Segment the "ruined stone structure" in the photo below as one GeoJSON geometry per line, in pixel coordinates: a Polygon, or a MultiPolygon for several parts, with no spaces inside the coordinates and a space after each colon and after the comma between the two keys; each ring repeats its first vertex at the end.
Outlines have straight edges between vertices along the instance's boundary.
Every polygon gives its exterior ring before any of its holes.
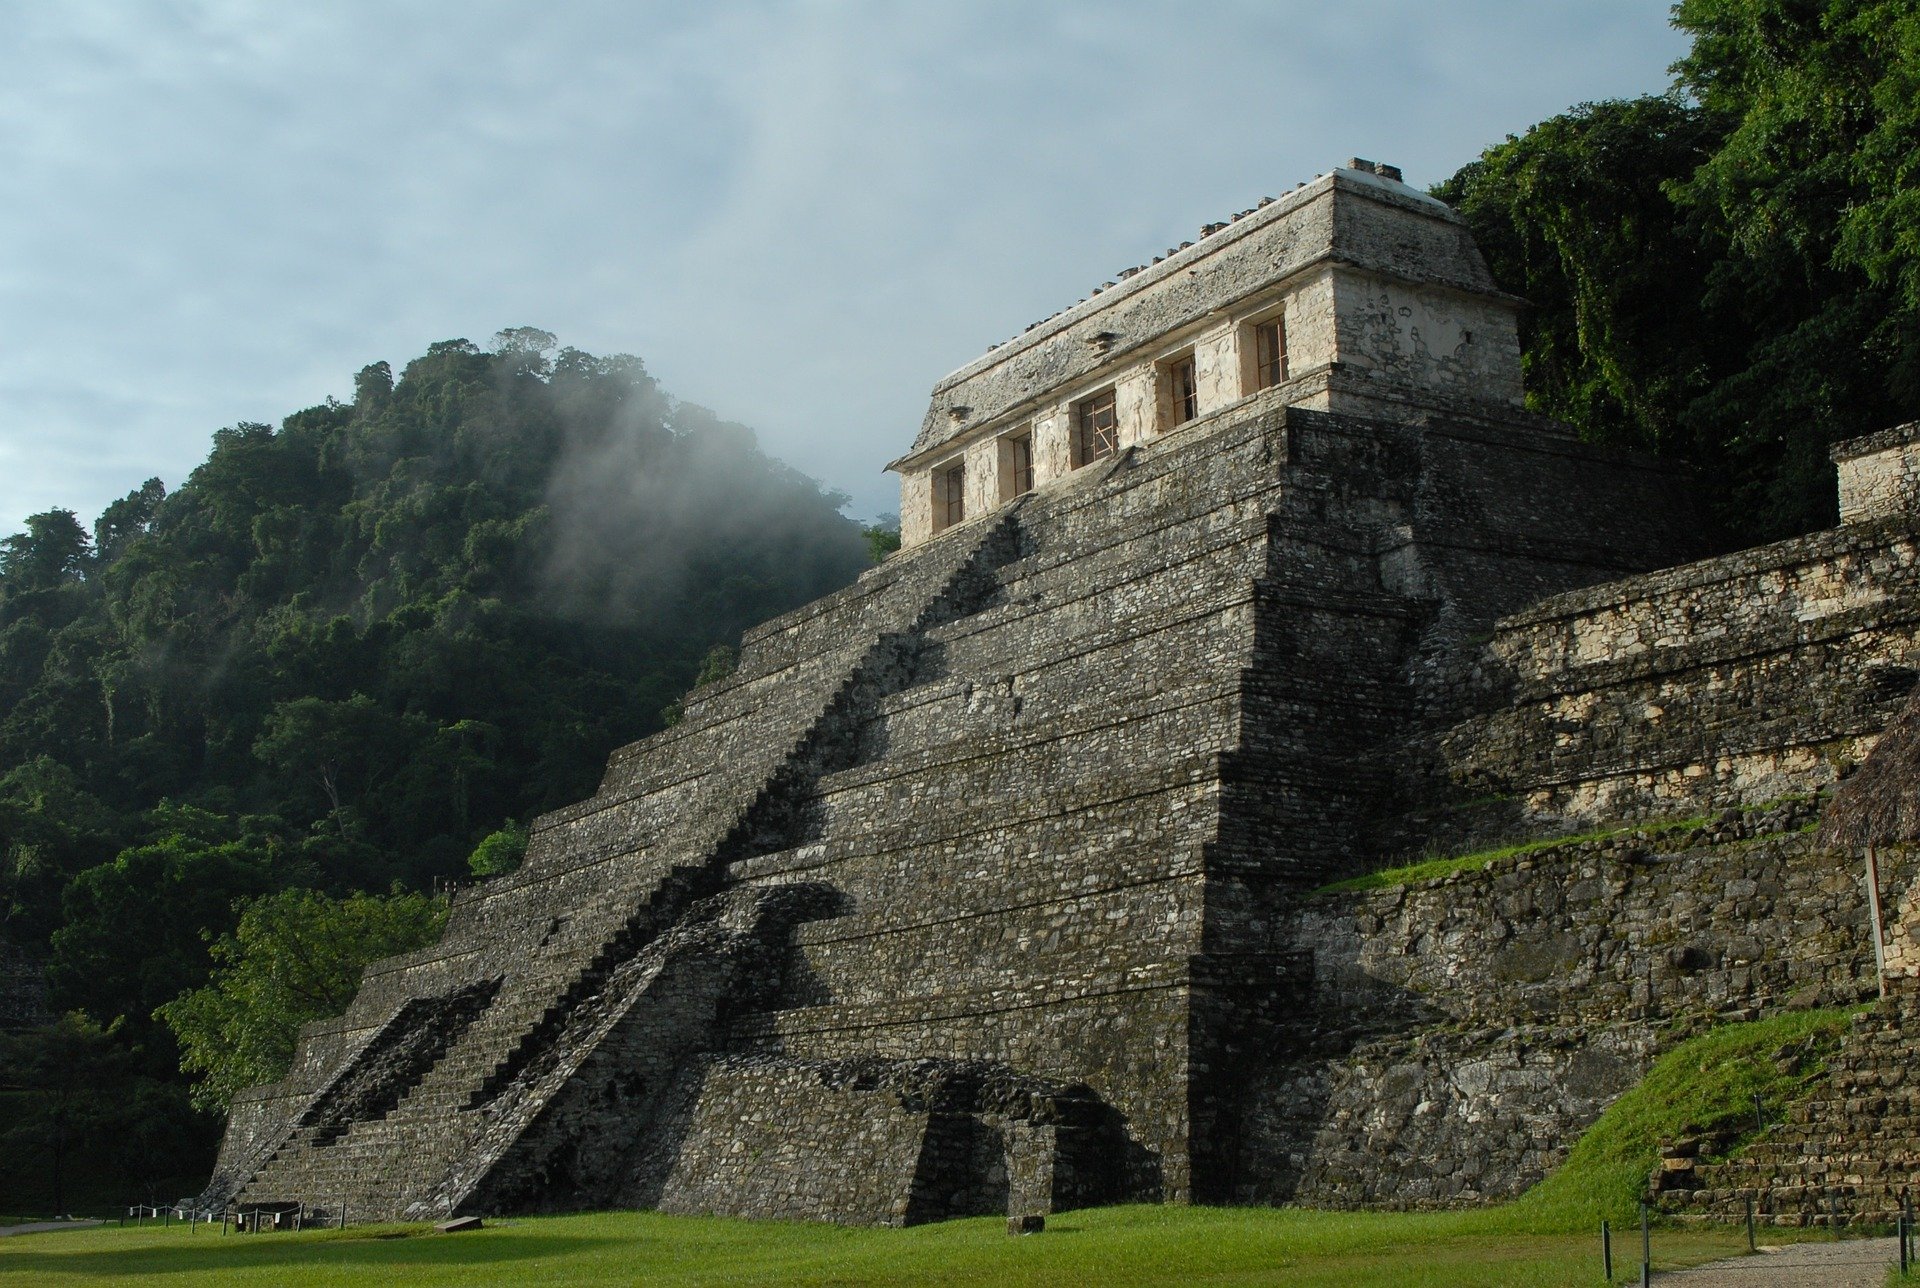
{"type": "Polygon", "coordinates": [[[1356,163],[1219,225],[943,380],[902,474],[905,549],[850,588],[749,631],[734,675],[690,694],[680,725],[615,753],[593,798],[539,820],[521,870],[459,894],[439,945],[371,966],[348,1014],[305,1030],[289,1077],[236,1100],[211,1197],[303,1201],[369,1218],[605,1206],[895,1223],[1123,1200],[1452,1203],[1507,1196],[1539,1176],[1672,1037],[1716,1018],[1858,997],[1873,979],[1858,881],[1800,832],[1814,793],[1863,752],[1910,688],[1919,620],[1913,426],[1841,451],[1843,528],[1707,561],[1684,475],[1591,448],[1521,407],[1515,301],[1495,290],[1463,224],[1386,168],[1356,163]],[[1409,854],[1573,831],[1618,818],[1648,825],[1422,884],[1359,892],[1321,887],[1409,854]]]}

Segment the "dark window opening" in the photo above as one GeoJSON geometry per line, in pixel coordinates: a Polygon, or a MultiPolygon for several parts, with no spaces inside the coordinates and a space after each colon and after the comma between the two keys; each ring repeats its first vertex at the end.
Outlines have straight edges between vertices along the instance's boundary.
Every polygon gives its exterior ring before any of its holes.
{"type": "Polygon", "coordinates": [[[1288,359],[1284,319],[1276,319],[1254,326],[1256,382],[1256,389],[1266,389],[1283,382],[1288,378],[1288,359]]]}
{"type": "Polygon", "coordinates": [[[1009,498],[1022,495],[1033,490],[1034,478],[1031,435],[1023,435],[1009,439],[1009,453],[1010,491],[1009,498]]]}
{"type": "Polygon", "coordinates": [[[1117,450],[1117,410],[1115,392],[1109,390],[1077,404],[1073,430],[1073,466],[1078,468],[1115,454],[1117,450]]]}
{"type": "Polygon", "coordinates": [[[1198,412],[1196,364],[1192,355],[1170,363],[1167,370],[1169,381],[1171,416],[1171,425],[1181,425],[1196,418],[1198,412]]]}
{"type": "Polygon", "coordinates": [[[942,512],[941,528],[950,527],[962,521],[965,516],[965,470],[963,464],[956,464],[940,472],[942,512]]]}

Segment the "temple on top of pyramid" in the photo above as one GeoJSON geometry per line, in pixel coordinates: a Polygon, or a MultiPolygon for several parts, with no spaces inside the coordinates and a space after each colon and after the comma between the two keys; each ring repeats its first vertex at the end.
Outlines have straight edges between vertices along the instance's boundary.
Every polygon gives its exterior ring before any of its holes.
{"type": "Polygon", "coordinates": [[[1505,419],[1524,405],[1517,320],[1522,301],[1497,289],[1464,223],[1447,206],[1403,183],[1397,168],[1357,159],[1286,195],[1202,228],[1199,238],[1118,276],[1075,305],[1031,327],[940,381],[913,449],[888,466],[902,475],[902,540],[908,546],[1140,443],[1205,419],[1280,405],[1398,420],[1416,420],[1442,409],[1505,419]]]}

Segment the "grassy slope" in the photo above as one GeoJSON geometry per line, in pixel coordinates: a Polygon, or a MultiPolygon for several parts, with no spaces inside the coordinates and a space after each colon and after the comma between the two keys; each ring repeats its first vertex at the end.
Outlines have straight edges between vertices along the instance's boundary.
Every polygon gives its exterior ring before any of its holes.
{"type": "Polygon", "coordinates": [[[1657,1159],[1660,1142],[1710,1132],[1733,1132],[1735,1147],[1751,1132],[1752,1096],[1758,1094],[1775,1115],[1783,1104],[1803,1098],[1822,1075],[1825,1060],[1846,1028],[1852,1011],[1836,1009],[1784,1013],[1762,1020],[1719,1027],[1679,1045],[1658,1060],[1640,1084],[1617,1099],[1575,1145],[1562,1167],[1515,1201],[1484,1213],[1494,1229],[1572,1230],[1586,1228],[1604,1217],[1619,1223],[1636,1218],[1638,1198],[1657,1159]]]}
{"type": "MultiPolygon", "coordinates": [[[[460,1236],[403,1237],[411,1228],[243,1237],[152,1227],[27,1236],[0,1241],[0,1275],[37,1283],[132,1283],[168,1273],[221,1284],[447,1284],[508,1279],[526,1287],[593,1283],[869,1285],[926,1284],[1250,1284],[1589,1285],[1598,1278],[1595,1226],[1603,1215],[1628,1225],[1662,1139],[1742,1121],[1755,1091],[1777,1106],[1817,1077],[1821,1057],[1846,1024],[1845,1011],[1817,1011],[1723,1027],[1674,1048],[1582,1137],[1562,1169],[1517,1201],[1491,1209],[1442,1213],[1345,1213],[1291,1210],[1130,1207],[1063,1214],[1036,1238],[1008,1239],[999,1220],[983,1219],[896,1231],[620,1213],[528,1220],[460,1236]]],[[[1689,1227],[1658,1234],[1655,1265],[1687,1264],[1734,1253],[1744,1245],[1737,1233],[1689,1227]]],[[[1616,1270],[1629,1274],[1633,1239],[1624,1237],[1616,1270]]]]}

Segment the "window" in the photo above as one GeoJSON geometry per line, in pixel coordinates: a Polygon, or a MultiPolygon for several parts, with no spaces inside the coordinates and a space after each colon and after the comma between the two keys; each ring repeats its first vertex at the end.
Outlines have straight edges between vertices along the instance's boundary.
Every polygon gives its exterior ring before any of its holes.
{"type": "Polygon", "coordinates": [[[1256,390],[1270,388],[1288,379],[1288,358],[1284,318],[1277,317],[1253,326],[1256,390]]]}
{"type": "Polygon", "coordinates": [[[1198,412],[1196,359],[1190,354],[1167,363],[1165,370],[1167,394],[1168,428],[1194,420],[1198,412]]]}
{"type": "Polygon", "coordinates": [[[1001,442],[1001,500],[1010,500],[1033,490],[1034,476],[1031,432],[1006,436],[1001,442]]]}
{"type": "Polygon", "coordinates": [[[962,462],[934,471],[934,531],[941,531],[962,521],[965,516],[965,468],[962,462]]]}
{"type": "Polygon", "coordinates": [[[1109,389],[1076,405],[1074,412],[1072,451],[1073,467],[1078,468],[1115,454],[1117,450],[1117,405],[1114,391],[1109,389]]]}

